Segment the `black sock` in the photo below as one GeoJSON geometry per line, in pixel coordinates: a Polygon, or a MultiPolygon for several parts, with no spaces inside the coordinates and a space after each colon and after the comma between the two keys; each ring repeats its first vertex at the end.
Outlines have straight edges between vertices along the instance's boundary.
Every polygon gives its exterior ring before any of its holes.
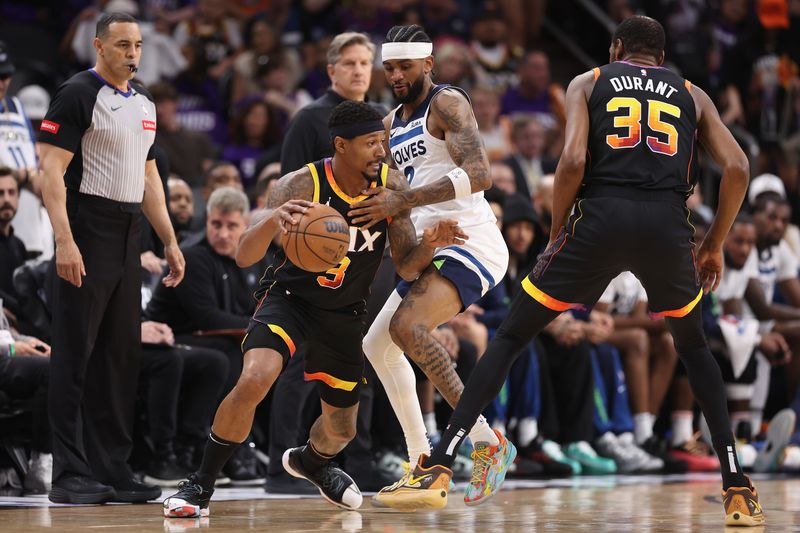
{"type": "Polygon", "coordinates": [[[216,435],[212,431],[209,435],[205,448],[201,465],[197,473],[198,480],[205,489],[212,489],[217,476],[224,466],[241,443],[237,443],[225,440],[216,435]]]}
{"type": "Polygon", "coordinates": [[[741,487],[745,487],[750,486],[739,464],[734,441],[731,435],[730,442],[714,446],[714,448],[718,456],[720,463],[723,482],[723,490],[727,490],[730,486],[741,487]]]}
{"type": "Polygon", "coordinates": [[[306,446],[303,447],[299,456],[300,461],[303,467],[310,472],[315,472],[324,467],[335,456],[326,456],[315,450],[309,439],[306,446]]]}

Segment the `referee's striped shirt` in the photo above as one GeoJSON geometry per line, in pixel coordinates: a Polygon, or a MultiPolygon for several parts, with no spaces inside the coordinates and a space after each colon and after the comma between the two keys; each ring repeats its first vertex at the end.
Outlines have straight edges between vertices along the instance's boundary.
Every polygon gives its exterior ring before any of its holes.
{"type": "Polygon", "coordinates": [[[67,189],[120,202],[139,203],[143,201],[144,189],[145,162],[154,158],[153,146],[156,130],[156,112],[152,97],[139,85],[129,84],[127,93],[116,89],[92,69],[77,74],[65,82],[56,92],[40,128],[39,141],[73,152],[74,156],[65,173],[65,181],[67,189]]]}

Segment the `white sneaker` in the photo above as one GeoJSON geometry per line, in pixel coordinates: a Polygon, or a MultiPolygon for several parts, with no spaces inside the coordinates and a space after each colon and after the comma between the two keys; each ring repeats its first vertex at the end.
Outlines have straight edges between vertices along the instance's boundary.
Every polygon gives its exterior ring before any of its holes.
{"type": "Polygon", "coordinates": [[[754,472],[773,472],[777,470],[779,460],[785,447],[789,442],[794,431],[796,420],[796,414],[791,408],[787,408],[780,411],[773,417],[768,426],[766,443],[758,452],[753,466],[754,472]]]}
{"type": "Polygon", "coordinates": [[[800,447],[794,445],[790,445],[785,447],[781,455],[780,464],[780,470],[786,472],[800,472],[800,447]]]}
{"type": "Polygon", "coordinates": [[[595,442],[594,448],[599,455],[613,460],[616,463],[618,472],[627,474],[636,472],[642,470],[645,466],[647,462],[647,458],[635,453],[631,448],[624,446],[617,436],[610,432],[606,432],[599,438],[595,442]]]}
{"type": "Polygon", "coordinates": [[[24,486],[26,493],[35,494],[44,494],[50,491],[51,485],[53,462],[52,454],[45,454],[37,452],[33,452],[29,464],[29,469],[24,481],[24,486]]]}
{"type": "Polygon", "coordinates": [[[638,470],[642,472],[653,472],[661,470],[665,467],[663,459],[654,456],[648,453],[635,442],[634,434],[627,432],[617,436],[617,441],[619,445],[628,450],[631,455],[638,458],[643,462],[643,466],[638,470]]]}
{"type": "Polygon", "coordinates": [[[758,455],[756,449],[751,444],[737,441],[735,444],[737,456],[739,461],[740,466],[744,469],[748,469],[752,468],[758,455]]]}

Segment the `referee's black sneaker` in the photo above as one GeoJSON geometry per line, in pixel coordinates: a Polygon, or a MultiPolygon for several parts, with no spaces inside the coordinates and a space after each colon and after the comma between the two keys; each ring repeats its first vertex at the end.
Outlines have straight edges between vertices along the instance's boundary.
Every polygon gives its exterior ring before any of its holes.
{"type": "Polygon", "coordinates": [[[201,483],[199,477],[196,473],[191,473],[186,480],[180,482],[178,486],[178,492],[166,498],[163,503],[163,513],[166,518],[188,518],[209,517],[209,501],[214,492],[214,488],[206,488],[201,483]]]}
{"type": "Polygon", "coordinates": [[[358,487],[351,477],[334,463],[329,461],[321,468],[315,472],[311,472],[305,469],[299,457],[304,447],[287,449],[282,456],[282,463],[286,471],[294,477],[308,480],[318,488],[321,495],[328,501],[341,508],[348,510],[358,509],[363,502],[363,498],[358,487]]]}
{"type": "Polygon", "coordinates": [[[142,482],[132,477],[124,479],[118,480],[111,483],[115,491],[116,495],[111,501],[115,502],[130,503],[143,503],[152,500],[158,499],[162,493],[161,487],[142,482]]]}
{"type": "Polygon", "coordinates": [[[86,476],[76,475],[67,475],[53,482],[48,496],[50,501],[54,503],[81,504],[100,504],[105,503],[114,499],[116,495],[113,487],[106,485],[86,476]]]}

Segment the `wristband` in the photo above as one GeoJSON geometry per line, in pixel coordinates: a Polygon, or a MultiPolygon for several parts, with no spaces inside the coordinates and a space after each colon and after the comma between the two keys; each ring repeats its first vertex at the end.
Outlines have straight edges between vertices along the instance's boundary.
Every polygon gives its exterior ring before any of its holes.
{"type": "Polygon", "coordinates": [[[468,174],[461,167],[456,167],[445,175],[452,181],[455,193],[455,199],[458,200],[466,198],[472,195],[471,184],[468,174]]]}

